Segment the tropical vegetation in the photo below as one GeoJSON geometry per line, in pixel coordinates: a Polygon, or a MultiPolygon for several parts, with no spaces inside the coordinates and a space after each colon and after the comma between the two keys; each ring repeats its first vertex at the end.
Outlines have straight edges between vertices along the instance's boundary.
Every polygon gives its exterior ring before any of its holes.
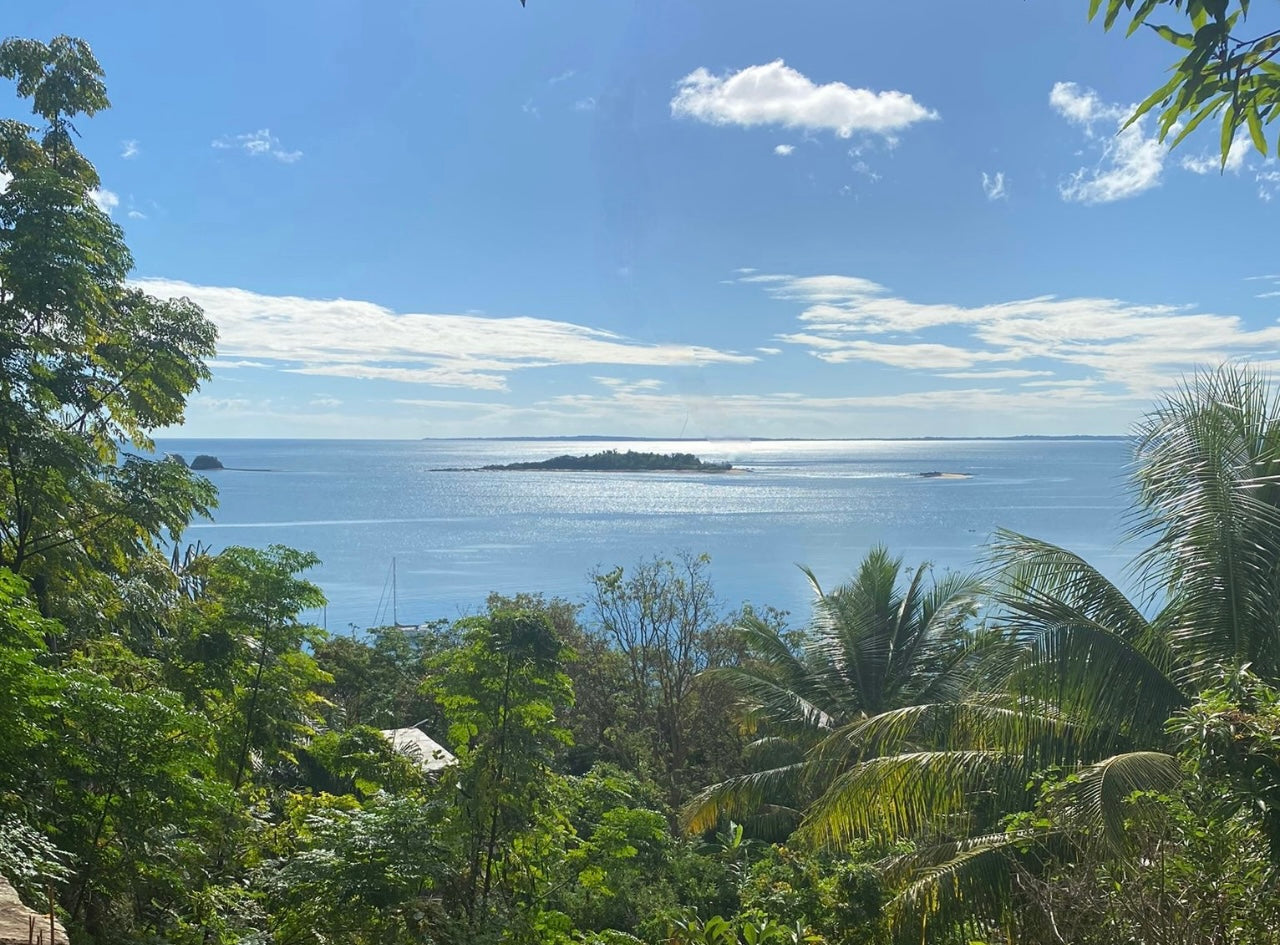
{"type": "MultiPolygon", "coordinates": [[[[814,586],[808,619],[717,599],[705,555],[658,557],[592,573],[581,600],[495,594],[464,619],[332,637],[303,619],[325,599],[308,575],[316,556],[296,549],[183,546],[184,528],[216,505],[215,488],[183,464],[154,457],[153,433],[179,422],[215,351],[215,328],[189,300],[152,298],[131,285],[124,235],[97,203],[98,176],[76,146],[76,122],[108,107],[101,66],[80,39],[0,43],[0,66],[34,117],[0,121],[0,638],[0,874],[37,910],[59,914],[75,943],[760,943],[1274,943],[1280,903],[1280,390],[1256,369],[1233,364],[1193,377],[1161,399],[1134,432],[1132,595],[1068,548],[1002,532],[975,575],[939,574],[875,547],[838,587],[814,586]],[[387,731],[416,728],[446,748],[452,761],[435,766],[395,749],[387,731]]],[[[1218,24],[1227,5],[1168,2],[1165,6],[1218,24]]]]}

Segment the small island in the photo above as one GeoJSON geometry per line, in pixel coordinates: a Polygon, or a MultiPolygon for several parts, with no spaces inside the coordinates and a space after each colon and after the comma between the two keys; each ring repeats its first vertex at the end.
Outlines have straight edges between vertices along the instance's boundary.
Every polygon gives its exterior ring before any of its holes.
{"type": "Polygon", "coordinates": [[[920,478],[931,479],[967,479],[972,478],[972,474],[966,473],[939,471],[928,471],[915,474],[920,478]]]}
{"type": "Polygon", "coordinates": [[[225,468],[222,463],[216,456],[202,454],[197,456],[192,460],[189,468],[196,471],[220,470],[225,468]]]}
{"type": "Polygon", "coordinates": [[[563,455],[540,461],[520,462],[508,464],[494,464],[478,467],[478,471],[578,471],[623,472],[646,471],[717,473],[733,472],[733,466],[726,462],[707,462],[690,453],[661,454],[645,452],[608,450],[583,456],[563,455]]]}

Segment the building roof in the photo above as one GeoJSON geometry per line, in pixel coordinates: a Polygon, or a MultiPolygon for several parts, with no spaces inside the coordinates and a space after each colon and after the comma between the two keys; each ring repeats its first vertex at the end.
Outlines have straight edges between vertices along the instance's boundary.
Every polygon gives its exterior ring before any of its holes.
{"type": "Polygon", "coordinates": [[[417,728],[409,727],[382,730],[382,734],[390,741],[393,749],[418,761],[425,770],[430,771],[440,770],[456,762],[455,756],[417,728]]]}

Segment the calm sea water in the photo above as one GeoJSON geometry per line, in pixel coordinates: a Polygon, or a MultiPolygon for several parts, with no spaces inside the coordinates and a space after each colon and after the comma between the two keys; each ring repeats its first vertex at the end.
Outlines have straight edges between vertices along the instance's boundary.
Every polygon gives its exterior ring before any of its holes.
{"type": "Polygon", "coordinates": [[[808,612],[809,593],[798,563],[810,566],[827,587],[847,578],[868,548],[882,542],[911,562],[930,560],[939,568],[968,569],[978,562],[983,544],[997,526],[1019,530],[1075,549],[1118,580],[1131,550],[1121,546],[1127,497],[1128,444],[1121,441],[843,441],[630,443],[472,440],[388,441],[174,440],[159,443],[164,451],[214,454],[231,469],[210,473],[222,496],[213,521],[195,524],[185,538],[214,546],[286,544],[315,551],[324,563],[313,575],[330,601],[314,618],[334,631],[390,621],[388,577],[396,560],[398,617],[405,622],[475,613],[489,592],[535,591],[581,599],[589,571],[683,550],[709,553],[718,595],[728,607],[747,601],[784,608],[800,619],[808,612]],[[742,475],[440,472],[437,467],[475,466],[590,452],[608,448],[690,452],[750,470],[742,475]],[[930,469],[970,473],[970,480],[922,479],[913,474],[930,469]]]}

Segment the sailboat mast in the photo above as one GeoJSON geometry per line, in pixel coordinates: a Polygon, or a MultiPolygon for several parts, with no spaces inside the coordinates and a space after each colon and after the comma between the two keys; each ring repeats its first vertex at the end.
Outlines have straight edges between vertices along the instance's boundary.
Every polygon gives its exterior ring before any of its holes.
{"type": "Polygon", "coordinates": [[[398,614],[396,572],[396,558],[393,556],[392,565],[392,596],[393,618],[393,626],[399,627],[398,614]]]}

